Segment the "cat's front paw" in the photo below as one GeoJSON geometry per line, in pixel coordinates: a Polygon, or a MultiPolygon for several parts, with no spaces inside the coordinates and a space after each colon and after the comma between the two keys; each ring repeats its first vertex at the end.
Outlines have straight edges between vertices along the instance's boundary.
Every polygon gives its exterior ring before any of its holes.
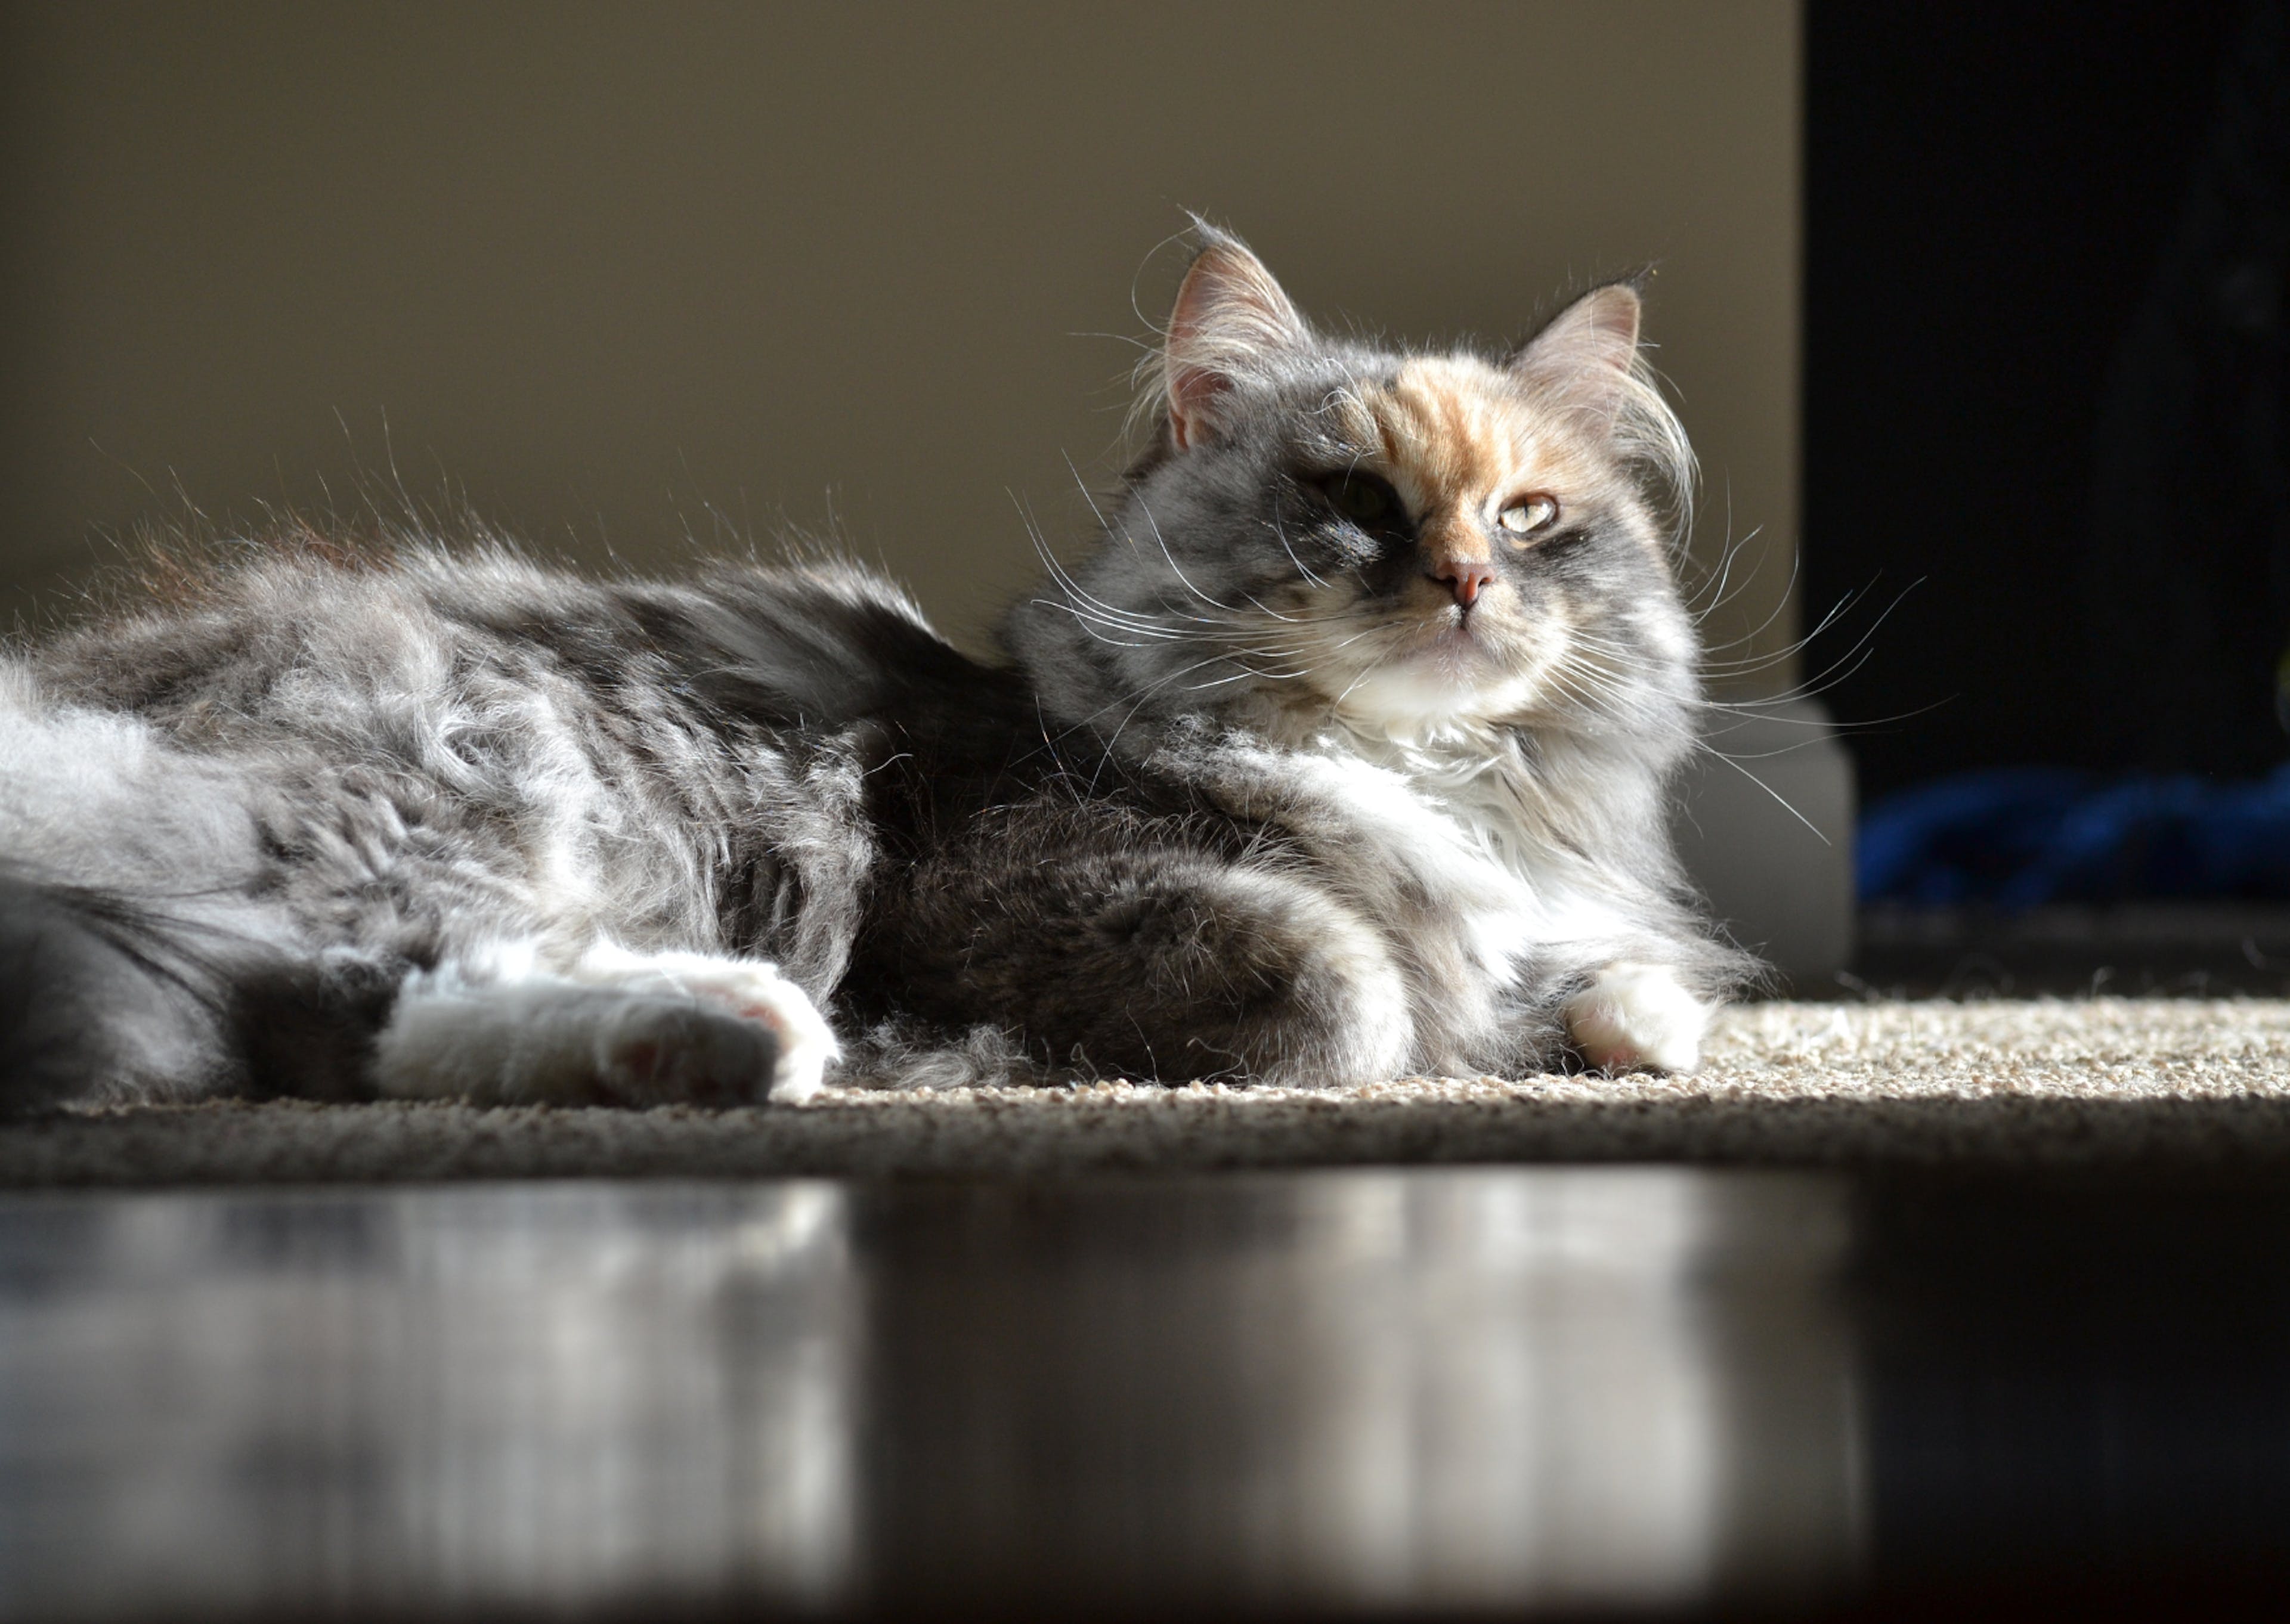
{"type": "Polygon", "coordinates": [[[1624,962],[1602,968],[1589,986],[1568,1001],[1563,1010],[1573,1044],[1591,1066],[1612,1072],[1640,1068],[1673,1072],[1691,1071],[1698,1062],[1700,1044],[1711,1011],[1681,985],[1670,969],[1624,962]]]}

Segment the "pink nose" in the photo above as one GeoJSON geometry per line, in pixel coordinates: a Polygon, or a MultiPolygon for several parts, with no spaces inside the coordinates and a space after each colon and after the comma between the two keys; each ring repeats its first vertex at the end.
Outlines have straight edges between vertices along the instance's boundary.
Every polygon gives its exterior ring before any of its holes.
{"type": "Polygon", "coordinates": [[[1481,591],[1494,582],[1495,572],[1489,560],[1441,556],[1434,558],[1430,573],[1432,578],[1448,582],[1456,602],[1467,610],[1473,606],[1481,591]]]}

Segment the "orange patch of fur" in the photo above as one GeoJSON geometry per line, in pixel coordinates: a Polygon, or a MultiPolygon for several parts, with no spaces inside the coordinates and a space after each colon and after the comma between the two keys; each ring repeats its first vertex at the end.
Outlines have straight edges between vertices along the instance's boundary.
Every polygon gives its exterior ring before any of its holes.
{"type": "Polygon", "coordinates": [[[1418,521],[1425,547],[1437,557],[1486,558],[1494,516],[1509,501],[1531,494],[1554,495],[1565,508],[1570,496],[1581,498],[1601,476],[1599,466],[1556,414],[1538,408],[1497,368],[1468,357],[1413,359],[1402,367],[1392,385],[1364,400],[1391,479],[1418,521]]]}

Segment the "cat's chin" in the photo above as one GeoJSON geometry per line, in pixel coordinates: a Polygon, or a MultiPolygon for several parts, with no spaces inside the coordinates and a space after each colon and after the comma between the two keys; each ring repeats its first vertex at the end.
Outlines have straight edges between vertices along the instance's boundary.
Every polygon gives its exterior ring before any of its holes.
{"type": "Polygon", "coordinates": [[[1340,708],[1352,724],[1397,739],[1409,739],[1485,722],[1521,711],[1532,697],[1532,679],[1503,671],[1482,643],[1460,631],[1400,659],[1390,660],[1348,684],[1340,708]]]}
{"type": "Polygon", "coordinates": [[[1422,680],[1445,684],[1463,692],[1498,676],[1501,662],[1481,624],[1461,618],[1450,610],[1428,617],[1409,628],[1386,660],[1389,668],[1412,671],[1422,680]]]}

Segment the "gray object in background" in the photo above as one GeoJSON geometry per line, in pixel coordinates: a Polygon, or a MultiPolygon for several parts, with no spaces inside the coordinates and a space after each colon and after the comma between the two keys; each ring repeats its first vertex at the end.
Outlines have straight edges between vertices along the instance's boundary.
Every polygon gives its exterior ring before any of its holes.
{"type": "Polygon", "coordinates": [[[1715,711],[1700,751],[1684,779],[1675,824],[1682,858],[1710,900],[1714,914],[1740,942],[1770,962],[1800,992],[1814,991],[1847,966],[1854,947],[1853,833],[1857,808],[1853,760],[1836,736],[1825,708],[1814,700],[1763,705],[1752,714],[1715,711]]]}

